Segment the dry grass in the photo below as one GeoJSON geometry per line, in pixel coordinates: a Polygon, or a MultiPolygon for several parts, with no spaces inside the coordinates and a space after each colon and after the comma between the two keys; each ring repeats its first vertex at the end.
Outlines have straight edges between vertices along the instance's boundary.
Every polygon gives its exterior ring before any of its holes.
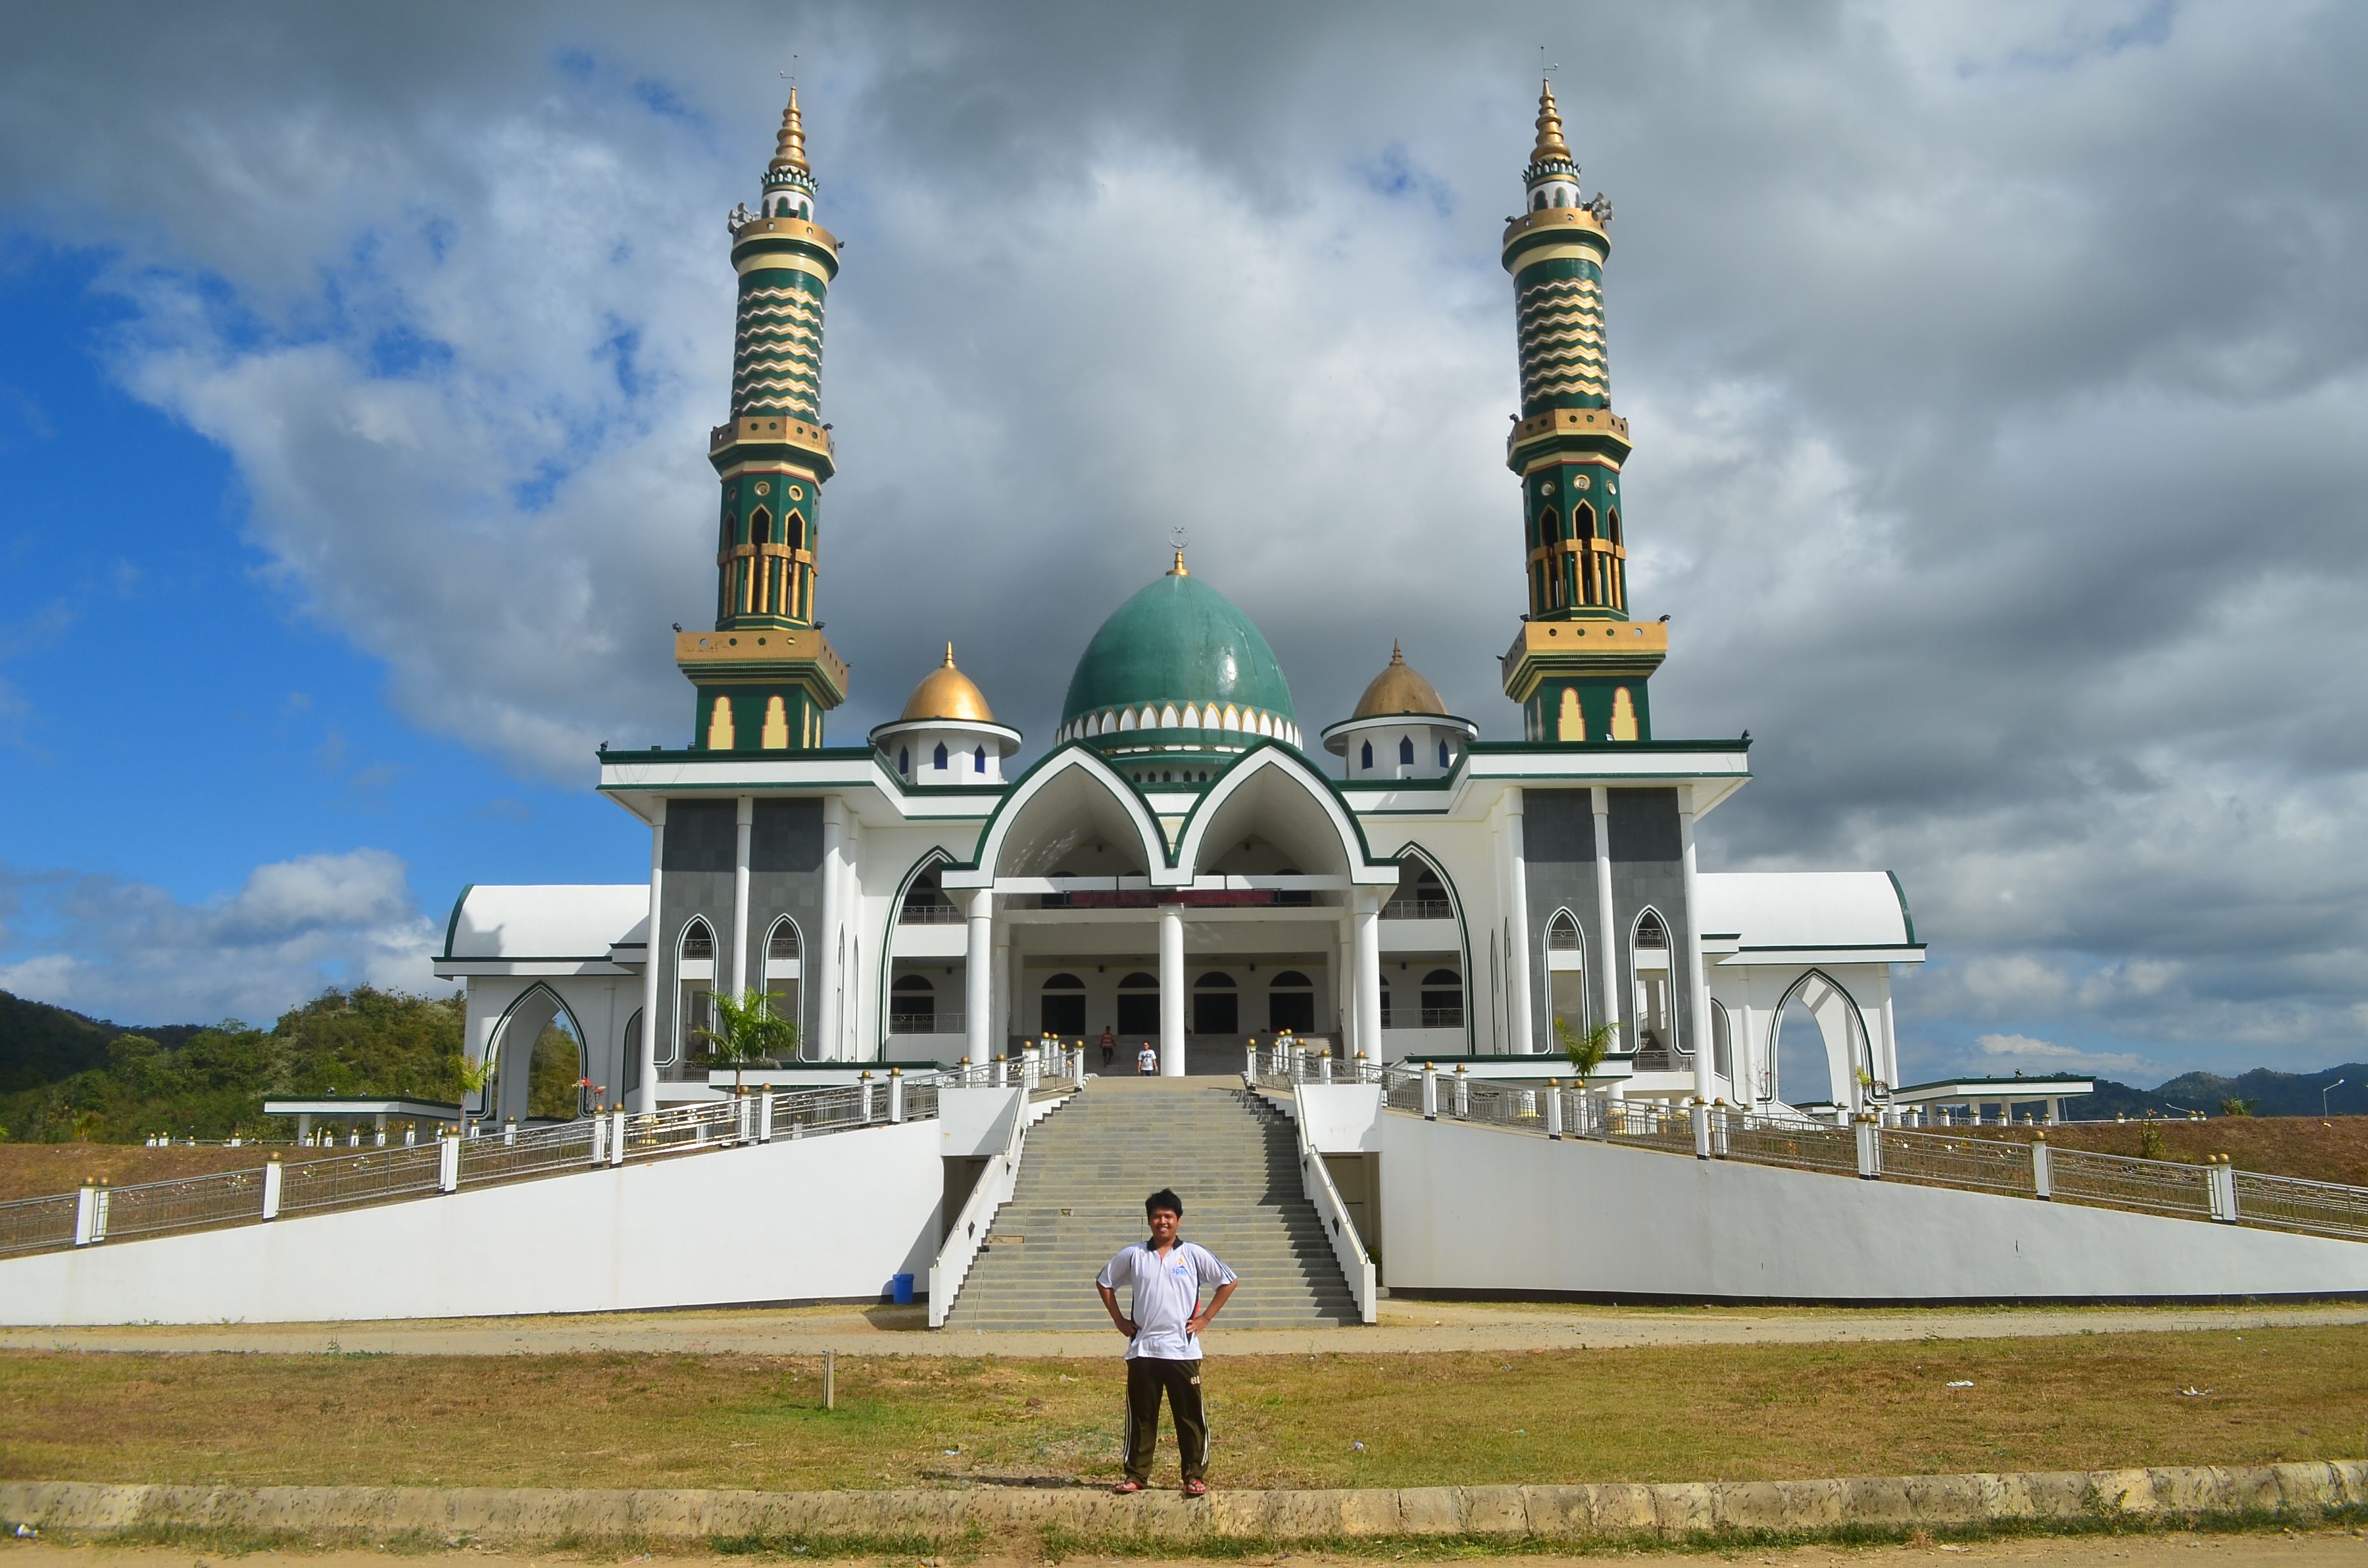
{"type": "MultiPolygon", "coordinates": [[[[2368,1439],[2368,1330],[2314,1328],[2078,1336],[2015,1341],[1376,1356],[1257,1357],[1209,1364],[1218,1474],[1229,1485],[1387,1485],[1605,1480],[1752,1479],[2360,1457],[2368,1439]]],[[[817,1359],[599,1355],[502,1358],[15,1353],[0,1355],[0,1476],[150,1482],[819,1488],[1105,1478],[1115,1473],[1120,1380],[1115,1363],[841,1358],[837,1412],[821,1411],[817,1359]]]]}
{"type": "Polygon", "coordinates": [[[275,1151],[289,1163],[352,1152],[289,1146],[177,1146],[167,1148],[86,1142],[61,1143],[0,1144],[0,1201],[72,1192],[87,1180],[105,1180],[117,1187],[236,1170],[259,1168],[275,1151]]]}
{"type": "MultiPolygon", "coordinates": [[[[2142,1126],[2150,1125],[2161,1134],[2165,1158],[2196,1164],[2211,1154],[2229,1153],[2239,1169],[2355,1186],[2368,1186],[2368,1115],[2325,1119],[2218,1117],[2201,1122],[2181,1121],[2070,1123],[2044,1130],[2051,1143],[2063,1147],[2135,1156],[2143,1154],[2142,1126]]],[[[1979,1129],[1983,1135],[2029,1142],[2034,1129],[1979,1129]]]]}

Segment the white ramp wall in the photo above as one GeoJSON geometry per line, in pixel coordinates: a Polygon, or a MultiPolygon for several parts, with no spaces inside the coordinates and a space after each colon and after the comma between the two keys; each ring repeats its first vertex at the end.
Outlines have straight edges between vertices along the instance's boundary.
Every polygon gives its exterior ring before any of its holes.
{"type": "Polygon", "coordinates": [[[117,1242],[0,1263],[0,1322],[14,1324],[325,1321],[538,1313],[882,1297],[897,1272],[925,1277],[937,1245],[942,1173],[935,1122],[918,1122],[647,1162],[345,1211],[141,1241],[117,1242]]]}
{"type": "Polygon", "coordinates": [[[1393,1291],[1486,1295],[1525,1293],[1640,1301],[1657,1299],[1852,1302],[2299,1296],[2368,1293],[2368,1244],[2010,1197],[1781,1169],[1520,1134],[1390,1112],[1381,1120],[1383,1281],[1393,1291]]]}

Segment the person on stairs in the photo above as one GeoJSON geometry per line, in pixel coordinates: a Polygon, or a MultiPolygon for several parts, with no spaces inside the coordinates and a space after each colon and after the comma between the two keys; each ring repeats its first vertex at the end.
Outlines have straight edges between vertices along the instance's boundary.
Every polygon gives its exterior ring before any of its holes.
{"type": "Polygon", "coordinates": [[[1097,1278],[1097,1288],[1116,1328],[1128,1336],[1124,1477],[1112,1490],[1121,1495],[1140,1493],[1148,1481],[1156,1449],[1160,1399],[1165,1392],[1177,1435],[1186,1497],[1205,1497],[1209,1442],[1201,1387],[1202,1349],[1199,1336],[1229,1299],[1238,1280],[1234,1272],[1207,1250],[1178,1237],[1183,1206],[1176,1193],[1165,1187],[1144,1200],[1150,1239],[1119,1252],[1097,1278]],[[1121,1312],[1116,1293],[1121,1283],[1130,1289],[1130,1312],[1121,1312]],[[1208,1286],[1215,1291],[1205,1307],[1200,1305],[1200,1291],[1208,1286]]]}
{"type": "Polygon", "coordinates": [[[1137,1075],[1147,1076],[1157,1076],[1159,1072],[1158,1053],[1147,1039],[1142,1046],[1137,1056],[1137,1075]]]}

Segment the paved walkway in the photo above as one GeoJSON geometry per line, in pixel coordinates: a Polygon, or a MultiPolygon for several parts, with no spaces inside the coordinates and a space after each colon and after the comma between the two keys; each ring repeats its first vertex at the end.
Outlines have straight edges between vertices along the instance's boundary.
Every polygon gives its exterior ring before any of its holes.
{"type": "MultiPolygon", "coordinates": [[[[1227,1332],[1222,1319],[1207,1343],[1212,1355],[1414,1352],[1725,1344],[1887,1342],[2368,1324],[2368,1302],[2251,1308],[2009,1308],[1987,1309],[1663,1308],[1387,1301],[1377,1326],[1227,1332]]],[[[1043,1357],[1116,1355],[1114,1334],[928,1331],[923,1308],[810,1307],[686,1311],[577,1316],[332,1324],[51,1329],[0,1327],[0,1349],[483,1355],[619,1352],[810,1355],[831,1349],[848,1354],[1043,1357]]]]}

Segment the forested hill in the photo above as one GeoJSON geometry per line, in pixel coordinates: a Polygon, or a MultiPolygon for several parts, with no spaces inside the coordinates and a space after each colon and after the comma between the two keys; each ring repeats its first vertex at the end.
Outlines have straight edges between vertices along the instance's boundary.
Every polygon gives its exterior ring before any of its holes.
{"type": "Polygon", "coordinates": [[[19,1141],[137,1142],[155,1131],[210,1140],[264,1131],[261,1102],[266,1096],[399,1095],[450,1102],[461,1093],[454,1067],[461,1046],[462,1009],[458,999],[419,997],[366,988],[326,992],[261,1029],[236,1021],[132,1031],[0,992],[0,1138],[19,1141]]]}

